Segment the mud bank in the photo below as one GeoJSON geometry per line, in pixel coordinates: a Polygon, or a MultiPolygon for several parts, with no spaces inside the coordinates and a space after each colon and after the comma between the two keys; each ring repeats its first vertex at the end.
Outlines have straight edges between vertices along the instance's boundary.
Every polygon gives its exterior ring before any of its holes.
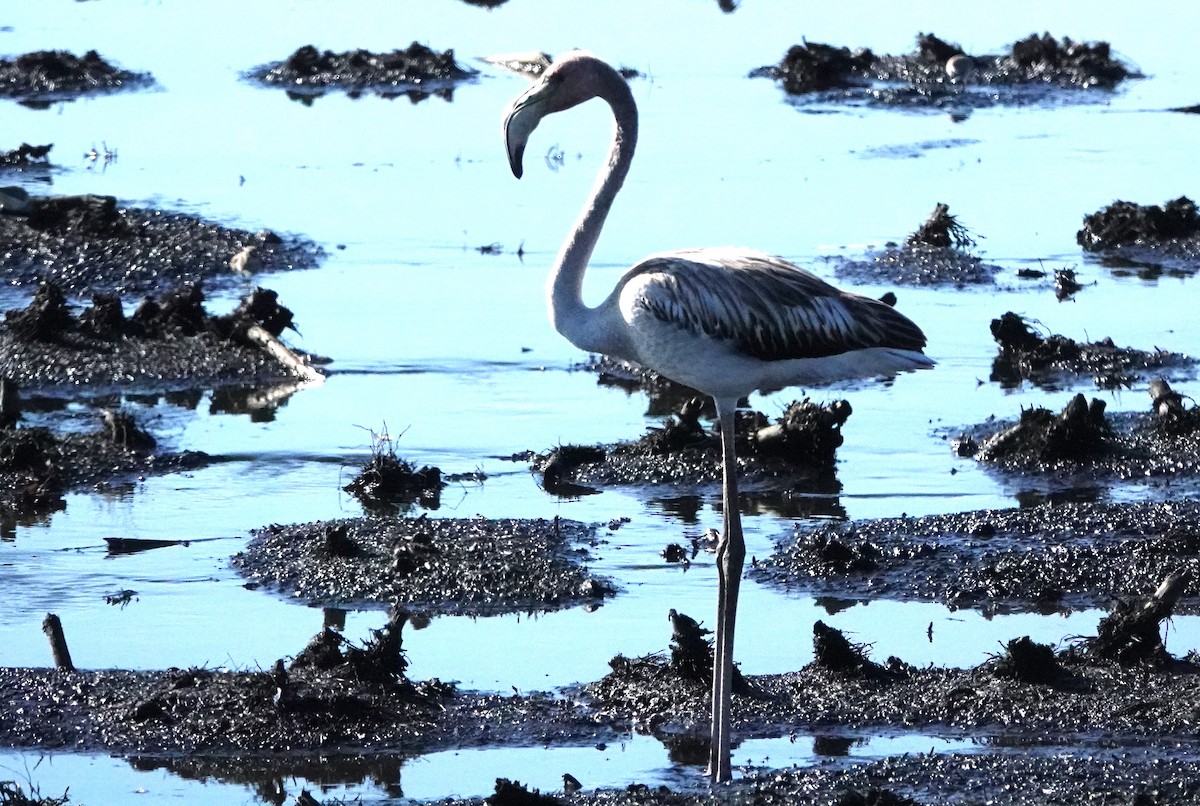
{"type": "Polygon", "coordinates": [[[89,50],[81,57],[65,51],[39,51],[27,53],[12,59],[0,59],[0,96],[31,102],[44,102],[129,89],[142,89],[153,85],[154,81],[149,73],[139,73],[120,69],[107,61],[94,50],[89,50]]]}
{"type": "Polygon", "coordinates": [[[253,232],[223,226],[188,215],[122,205],[113,196],[32,196],[22,214],[0,215],[0,275],[8,285],[29,285],[52,280],[74,294],[97,291],[148,292],[187,282],[207,281],[211,288],[243,281],[248,273],[315,268],[323,257],[322,248],[301,238],[282,237],[268,230],[253,232]]]}
{"type": "Polygon", "coordinates": [[[232,566],[250,581],[309,604],[378,606],[398,603],[425,612],[473,616],[546,611],[580,605],[597,605],[614,592],[611,582],[587,572],[587,549],[597,544],[593,528],[565,520],[430,519],[423,516],[409,519],[353,519],[286,526],[272,525],[257,531],[247,547],[232,558],[232,566]]]}
{"type": "Polygon", "coordinates": [[[1094,750],[1086,755],[1064,756],[1071,748],[1017,746],[994,753],[907,754],[873,762],[858,762],[845,758],[851,747],[865,740],[853,735],[817,737],[824,758],[820,766],[799,770],[748,770],[731,784],[710,791],[700,786],[688,792],[670,791],[667,787],[633,784],[622,790],[589,789],[572,793],[542,793],[543,800],[503,800],[498,798],[437,801],[438,806],[528,804],[547,806],[558,803],[590,806],[696,806],[703,804],[815,804],[819,806],[910,806],[951,803],[1026,806],[1077,803],[1160,804],[1164,806],[1193,803],[1197,790],[1194,780],[1200,767],[1187,753],[1169,746],[1094,750]]]}
{"type": "Polygon", "coordinates": [[[835,259],[835,275],[840,279],[860,283],[888,283],[913,286],[967,286],[992,285],[1001,268],[971,254],[969,250],[975,243],[968,230],[949,211],[948,205],[939,203],[924,222],[900,244],[888,243],[883,252],[872,255],[868,260],[853,260],[835,259]]]}
{"type": "MultiPolygon", "coordinates": [[[[451,748],[564,746],[618,741],[632,731],[656,736],[678,762],[696,768],[696,788],[682,792],[642,787],[574,793],[567,802],[691,803],[696,801],[762,802],[763,792],[837,794],[839,804],[908,801],[845,800],[846,793],[883,786],[917,802],[944,802],[969,775],[972,797],[996,790],[1002,803],[1045,803],[1045,786],[1065,787],[1072,798],[1085,786],[1089,792],[1138,792],[1144,786],[1164,797],[1155,803],[1183,803],[1197,791],[1193,709],[1186,706],[1200,694],[1198,668],[1187,659],[1126,666],[1097,659],[1077,648],[1051,655],[1052,675],[1034,682],[1014,673],[1010,657],[1015,639],[1004,654],[969,669],[919,668],[893,657],[881,664],[834,665],[826,653],[794,673],[745,677],[745,688],[734,693],[734,743],[753,738],[796,737],[798,724],[815,736],[826,763],[802,770],[744,771],[746,776],[709,794],[701,779],[710,692],[706,682],[688,677],[661,655],[612,659],[613,672],[598,681],[553,694],[499,695],[464,692],[440,681],[407,681],[397,633],[382,629],[361,648],[325,632],[288,665],[281,661],[270,671],[230,672],[194,668],[149,672],[0,668],[0,742],[8,746],[137,754],[139,769],[157,765],[149,756],[165,756],[162,766],[200,770],[236,757],[237,778],[250,778],[256,765],[276,776],[281,768],[296,768],[298,751],[320,751],[323,755],[385,758],[451,748]],[[884,734],[974,740],[978,753],[902,756],[864,764],[837,760],[859,738],[884,734]]],[[[813,639],[832,630],[817,622],[813,639]]]]}
{"type": "Polygon", "coordinates": [[[438,52],[414,41],[407,49],[399,49],[386,53],[376,53],[361,49],[337,53],[307,45],[298,49],[284,61],[265,64],[248,71],[245,77],[265,85],[283,87],[300,98],[315,98],[330,89],[346,90],[352,97],[367,91],[386,97],[406,96],[415,102],[434,94],[451,101],[453,85],[476,77],[477,71],[462,66],[455,60],[453,50],[438,52]]]}
{"type": "Polygon", "coordinates": [[[1136,69],[1112,56],[1110,45],[1105,42],[1084,43],[1037,33],[1012,44],[1003,54],[967,54],[960,45],[943,40],[932,34],[919,34],[915,52],[903,55],[878,55],[867,49],[856,50],[819,43],[806,43],[791,47],[779,64],[756,69],[750,76],[776,79],[787,94],[821,101],[869,103],[896,107],[965,110],[1003,105],[1056,104],[1084,101],[1102,102],[1106,96],[1080,90],[1111,90],[1127,79],[1143,77],[1136,69]]]}
{"type": "Polygon", "coordinates": [[[1091,375],[1098,388],[1107,389],[1130,387],[1137,381],[1146,382],[1165,373],[1182,374],[1184,370],[1194,370],[1196,359],[1183,354],[1160,349],[1148,351],[1127,347],[1117,347],[1110,337],[1094,342],[1079,342],[1059,334],[1042,335],[1032,327],[1030,321],[1010,311],[990,323],[991,332],[999,347],[999,353],[993,363],[990,379],[1006,388],[1015,388],[1028,381],[1038,386],[1053,388],[1069,385],[1080,375],[1091,375]]]}
{"type": "MultiPolygon", "coordinates": [[[[1196,576],[1200,568],[1200,505],[1190,500],[1155,503],[1058,503],[1011,509],[981,510],[955,514],[892,518],[823,525],[815,529],[798,528],[793,536],[782,540],[770,557],[757,560],[748,573],[751,579],[790,591],[841,600],[891,599],[937,601],[954,608],[972,608],[992,612],[1048,612],[1085,608],[1103,608],[1122,596],[1151,593],[1167,575],[1184,568],[1196,576]]],[[[1180,612],[1198,612],[1200,602],[1194,589],[1179,603],[1180,612]]]]}
{"type": "Polygon", "coordinates": [[[1103,264],[1116,268],[1127,266],[1143,267],[1152,271],[1169,271],[1190,274],[1200,270],[1200,215],[1194,202],[1185,196],[1160,205],[1141,205],[1131,202],[1119,201],[1085,217],[1075,239],[1086,252],[1095,254],[1103,264]]]}
{"type": "Polygon", "coordinates": [[[91,305],[76,312],[56,284],[44,284],[26,308],[8,311],[0,330],[0,376],[16,382],[23,392],[76,395],[83,391],[94,394],[117,390],[156,392],[227,385],[265,384],[306,379],[310,370],[299,364],[290,365],[251,342],[250,332],[255,326],[275,338],[292,323],[292,313],[278,303],[275,292],[256,288],[230,315],[212,316],[203,308],[204,294],[199,285],[188,285],[161,296],[144,298],[128,317],[117,294],[95,294],[91,305]]]}
{"type": "MultiPolygon", "coordinates": [[[[653,427],[639,440],[606,446],[562,446],[534,458],[534,470],[541,474],[545,491],[566,496],[585,494],[601,487],[616,485],[717,485],[721,484],[722,454],[719,433],[699,423],[708,399],[694,398],[658,427],[653,427]]],[[[790,404],[781,416],[772,420],[759,412],[740,412],[735,425],[740,485],[747,491],[806,482],[822,489],[835,488],[835,451],[843,443],[841,429],[853,411],[845,399],[822,405],[806,398],[790,404]]]]}

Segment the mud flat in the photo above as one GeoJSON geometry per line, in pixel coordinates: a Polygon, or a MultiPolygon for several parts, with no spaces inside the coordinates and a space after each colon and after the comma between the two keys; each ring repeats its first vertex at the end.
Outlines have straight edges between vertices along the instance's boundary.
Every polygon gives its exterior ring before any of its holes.
{"type": "Polygon", "coordinates": [[[8,285],[26,286],[52,280],[69,293],[80,294],[98,291],[151,292],[188,282],[206,281],[211,288],[242,282],[247,275],[265,272],[317,267],[324,253],[315,243],[299,238],[280,236],[266,229],[255,232],[226,227],[189,215],[121,204],[111,196],[31,196],[20,212],[0,216],[0,275],[8,285]]]}
{"type": "Polygon", "coordinates": [[[413,611],[473,616],[546,611],[580,605],[597,605],[615,591],[610,582],[586,570],[587,549],[597,543],[593,528],[565,520],[434,519],[422,516],[414,518],[353,519],[286,526],[272,525],[256,531],[247,547],[232,558],[232,565],[255,586],[259,585],[310,604],[383,606],[400,603],[413,611]]]}
{"type": "MultiPolygon", "coordinates": [[[[750,578],[795,592],[852,601],[879,599],[939,601],[956,608],[975,608],[990,612],[1052,612],[1071,609],[1104,607],[1122,595],[1151,592],[1168,574],[1183,569],[1200,575],[1200,506],[1189,500],[1153,503],[1050,503],[1024,508],[973,511],[953,514],[879,519],[798,529],[793,536],[780,541],[771,557],[759,559],[749,573],[750,578]]],[[[1178,604],[1182,612],[1196,612],[1200,603],[1193,592],[1178,604]]]]}
{"type": "Polygon", "coordinates": [[[803,770],[747,770],[744,778],[710,793],[700,784],[710,689],[678,664],[679,654],[613,659],[609,676],[555,693],[504,696],[465,692],[437,680],[410,682],[399,638],[406,616],[396,611],[363,645],[354,645],[326,630],[288,664],[281,660],[270,671],[236,672],[194,668],[149,672],[0,668],[0,742],[8,746],[131,754],[139,768],[161,766],[195,773],[235,759],[234,778],[252,778],[257,764],[271,778],[282,769],[304,768],[298,753],[383,759],[449,748],[567,746],[613,742],[633,731],[656,736],[679,762],[696,766],[697,785],[687,792],[633,785],[625,789],[575,792],[563,803],[636,803],[763,802],[764,796],[804,794],[808,803],[941,803],[963,794],[967,782],[973,798],[1012,804],[1046,803],[1046,791],[1086,792],[1102,799],[1153,793],[1155,803],[1189,803],[1198,790],[1194,703],[1200,688],[1196,664],[1161,654],[1153,662],[1126,664],[1100,658],[1084,643],[1061,652],[1014,638],[992,659],[969,669],[917,668],[894,656],[881,664],[820,621],[813,625],[815,660],[796,672],[745,677],[734,698],[734,739],[797,737],[797,724],[814,734],[826,762],[803,770]],[[907,755],[866,763],[839,759],[859,737],[884,735],[974,740],[977,752],[907,755]]]}
{"type": "Polygon", "coordinates": [[[121,411],[103,410],[96,417],[96,427],[86,431],[59,433],[44,427],[0,429],[0,524],[30,523],[66,507],[62,497],[67,491],[109,484],[124,478],[197,468],[208,463],[209,457],[203,453],[191,451],[175,453],[159,449],[154,438],[137,426],[130,414],[121,411]]]}

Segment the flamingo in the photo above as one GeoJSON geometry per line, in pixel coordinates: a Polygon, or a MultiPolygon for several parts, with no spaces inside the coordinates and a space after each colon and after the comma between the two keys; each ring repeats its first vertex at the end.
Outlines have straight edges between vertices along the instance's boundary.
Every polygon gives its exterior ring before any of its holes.
{"type": "Polygon", "coordinates": [[[607,215],[631,167],[637,136],[638,112],[630,87],[616,70],[590,53],[575,50],[559,58],[506,108],[503,118],[503,134],[512,173],[519,179],[523,172],[523,154],[532,133],[544,117],[598,97],[609,105],[616,123],[608,160],[599,171],[595,187],[551,269],[547,285],[549,317],[556,330],[579,349],[636,363],[713,397],[722,442],[723,528],[717,547],[718,599],[714,646],[711,743],[708,774],[714,784],[731,780],[730,742],[734,631],[740,582],[746,552],[738,505],[734,418],[738,401],[753,392],[857,378],[891,376],[901,371],[931,367],[935,363],[922,352],[927,340],[919,327],[882,301],[843,291],[783,259],[756,252],[722,247],[653,254],[626,272],[602,303],[591,308],[582,299],[582,279],[607,215]]]}

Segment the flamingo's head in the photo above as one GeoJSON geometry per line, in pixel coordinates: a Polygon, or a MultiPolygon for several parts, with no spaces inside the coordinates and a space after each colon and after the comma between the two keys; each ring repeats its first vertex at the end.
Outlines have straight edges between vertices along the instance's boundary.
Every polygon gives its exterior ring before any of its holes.
{"type": "Polygon", "coordinates": [[[503,115],[502,128],[511,169],[516,177],[521,178],[523,171],[522,157],[529,137],[543,118],[550,114],[568,109],[602,94],[605,81],[614,70],[592,54],[582,51],[574,51],[559,58],[507,107],[503,115]]]}

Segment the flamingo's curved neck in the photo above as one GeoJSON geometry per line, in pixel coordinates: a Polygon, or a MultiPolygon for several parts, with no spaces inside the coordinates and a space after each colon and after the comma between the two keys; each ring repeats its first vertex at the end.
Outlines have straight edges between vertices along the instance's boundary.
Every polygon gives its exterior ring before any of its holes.
{"type": "Polygon", "coordinates": [[[547,287],[550,318],[555,329],[580,349],[626,358],[621,330],[607,327],[601,309],[587,307],[582,298],[583,276],[612,204],[625,179],[631,164],[636,144],[638,123],[637,108],[628,84],[614,71],[606,71],[598,77],[598,96],[611,107],[616,125],[607,163],[599,171],[595,187],[572,231],[565,242],[552,269],[547,287]]]}

